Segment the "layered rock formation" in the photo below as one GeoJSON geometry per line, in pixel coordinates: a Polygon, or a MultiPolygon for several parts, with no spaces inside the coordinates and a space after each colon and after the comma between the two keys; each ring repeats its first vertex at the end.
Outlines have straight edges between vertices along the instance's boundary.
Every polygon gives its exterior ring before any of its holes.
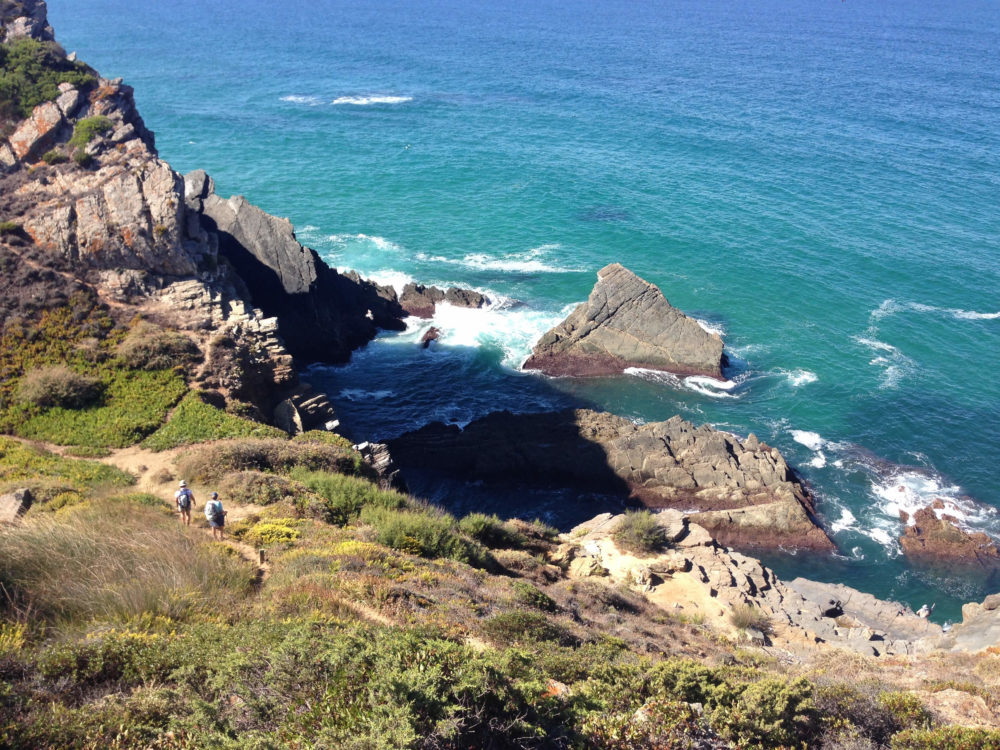
{"type": "Polygon", "coordinates": [[[765,629],[748,629],[744,635],[757,645],[779,644],[784,652],[809,653],[823,643],[871,656],[925,653],[940,645],[941,627],[915,615],[907,606],[878,600],[848,587],[798,579],[787,584],[756,559],[725,549],[714,542],[705,529],[687,519],[682,512],[669,510],[656,514],[667,540],[666,550],[638,556],[618,549],[613,534],[623,517],[603,514],[561,536],[565,543],[551,557],[574,577],[607,577],[614,584],[630,586],[644,592],[647,598],[669,611],[676,609],[687,615],[707,618],[716,628],[734,630],[730,615],[739,605],[750,605],[767,621],[765,629]]]}
{"type": "Polygon", "coordinates": [[[598,281],[586,302],[581,304],[560,324],[541,337],[523,368],[539,370],[550,375],[592,376],[618,374],[631,367],[666,371],[682,375],[704,375],[723,380],[722,369],[726,363],[721,337],[704,330],[697,322],[672,306],[658,289],[616,262],[598,271],[598,281]]]}
{"type": "Polygon", "coordinates": [[[814,520],[811,496],[776,450],[760,442],[753,435],[743,441],[707,426],[697,427],[677,417],[664,422],[639,425],[611,414],[586,410],[570,410],[565,412],[518,415],[500,411],[468,424],[463,431],[454,425],[433,424],[389,442],[395,461],[402,467],[432,469],[456,476],[552,485],[561,484],[628,497],[651,508],[681,508],[722,543],[745,547],[778,547],[832,550],[833,544],[814,520]]]}
{"type": "Polygon", "coordinates": [[[968,532],[959,527],[957,518],[946,513],[938,515],[937,511],[945,511],[945,505],[940,500],[927,507],[916,511],[911,519],[905,512],[901,512],[904,529],[899,541],[905,555],[913,561],[934,565],[951,564],[979,565],[991,571],[1000,571],[1000,553],[994,540],[983,532],[968,532]]]}

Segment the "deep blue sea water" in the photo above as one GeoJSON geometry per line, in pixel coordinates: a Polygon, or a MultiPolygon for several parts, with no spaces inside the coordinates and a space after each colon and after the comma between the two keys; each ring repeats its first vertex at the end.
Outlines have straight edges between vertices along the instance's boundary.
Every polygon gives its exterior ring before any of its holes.
{"type": "Polygon", "coordinates": [[[979,1],[761,0],[755,2],[484,0],[402,2],[217,0],[126,3],[114,0],[50,0],[50,18],[62,43],[108,76],[125,76],[164,157],[179,171],[206,168],[221,194],[237,193],[296,224],[299,238],[336,266],[400,284],[407,280],[478,287],[499,302],[489,311],[445,310],[433,323],[445,331],[441,345],[426,352],[415,345],[424,327],[379,339],[341,368],[314,368],[309,376],[332,395],[350,436],[384,439],[433,419],[463,422],[497,408],[530,410],[583,402],[643,421],[677,414],[775,444],[808,480],[842,556],[818,561],[786,556],[771,560],[781,573],[837,580],[914,605],[937,600],[939,619],[956,618],[959,603],[1000,588],[978,574],[913,570],[898,553],[899,513],[944,497],[969,527],[999,533],[1000,387],[993,363],[1000,341],[1000,4],[979,1]],[[734,364],[726,386],[642,374],[590,381],[551,380],[517,372],[534,339],[588,295],[600,267],[617,260],[660,287],[672,303],[722,332],[734,364]]]}

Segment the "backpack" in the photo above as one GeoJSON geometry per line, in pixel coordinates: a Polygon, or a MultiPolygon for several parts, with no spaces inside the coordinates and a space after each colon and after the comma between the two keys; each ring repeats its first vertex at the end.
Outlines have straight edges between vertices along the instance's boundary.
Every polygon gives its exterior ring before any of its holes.
{"type": "Polygon", "coordinates": [[[182,510],[187,510],[191,508],[192,494],[188,488],[179,489],[175,494],[175,498],[178,508],[182,510]]]}
{"type": "Polygon", "coordinates": [[[221,501],[213,500],[207,503],[205,507],[205,516],[208,521],[219,520],[216,518],[222,514],[222,506],[221,501]]]}

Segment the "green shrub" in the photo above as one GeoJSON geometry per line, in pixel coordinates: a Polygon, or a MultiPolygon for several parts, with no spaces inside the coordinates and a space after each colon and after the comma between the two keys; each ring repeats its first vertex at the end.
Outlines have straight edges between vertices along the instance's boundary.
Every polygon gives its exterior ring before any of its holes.
{"type": "Polygon", "coordinates": [[[261,547],[293,541],[300,537],[300,532],[290,524],[290,519],[273,519],[273,520],[258,522],[240,534],[240,539],[245,542],[256,547],[261,547]]]}
{"type": "Polygon", "coordinates": [[[177,366],[189,370],[202,359],[202,354],[195,341],[186,335],[176,331],[167,331],[147,323],[140,323],[133,328],[118,347],[118,354],[129,367],[146,370],[165,369],[177,366]]]}
{"type": "Polygon", "coordinates": [[[138,371],[120,367],[103,369],[100,373],[105,387],[103,403],[82,409],[67,409],[63,407],[53,407],[25,419],[16,429],[18,435],[63,445],[79,445],[95,447],[124,447],[135,444],[158,429],[165,419],[169,410],[188,389],[182,378],[172,371],[138,371]]]}
{"type": "Polygon", "coordinates": [[[495,515],[490,516],[480,513],[471,513],[460,520],[459,526],[462,532],[489,548],[504,549],[518,549],[524,546],[527,541],[524,536],[506,524],[495,515]]]}
{"type": "Polygon", "coordinates": [[[550,597],[533,585],[525,581],[518,581],[516,580],[511,582],[511,588],[514,594],[514,598],[519,604],[550,612],[554,612],[557,608],[555,601],[550,597]]]}
{"type": "Polygon", "coordinates": [[[812,701],[812,686],[807,680],[800,678],[790,682],[774,679],[764,679],[744,687],[733,702],[721,701],[711,710],[710,723],[718,733],[740,746],[769,747],[797,746],[813,732],[815,721],[815,707],[812,701]]]}
{"type": "Polygon", "coordinates": [[[219,491],[221,495],[239,503],[247,503],[259,505],[269,505],[280,502],[293,502],[300,501],[310,494],[307,488],[300,483],[278,475],[255,471],[243,471],[226,474],[219,484],[219,491]]]}
{"type": "Polygon", "coordinates": [[[485,564],[487,557],[481,547],[460,535],[454,518],[442,512],[429,509],[403,510],[368,505],[363,507],[360,516],[361,521],[374,527],[376,539],[380,544],[413,554],[429,558],[448,558],[480,566],[485,564]]]}
{"type": "Polygon", "coordinates": [[[625,551],[640,555],[655,553],[663,549],[666,544],[665,532],[653,514],[648,511],[631,511],[626,513],[613,534],[613,538],[617,546],[625,551]]]}
{"type": "Polygon", "coordinates": [[[26,479],[35,482],[50,482],[50,488],[56,494],[71,489],[81,489],[108,486],[124,487],[135,483],[135,477],[120,470],[99,462],[66,458],[41,449],[27,446],[17,441],[0,436],[0,481],[5,486],[19,485],[24,486],[26,479]]]}
{"type": "Polygon", "coordinates": [[[577,641],[566,629],[551,622],[545,615],[536,612],[512,611],[498,614],[486,619],[482,625],[483,631],[490,640],[498,646],[506,646],[512,644],[523,644],[538,641],[550,641],[573,646],[577,641]]]}
{"type": "Polygon", "coordinates": [[[155,451],[161,451],[180,446],[212,440],[243,437],[252,438],[282,437],[285,433],[277,428],[237,417],[226,413],[207,403],[198,391],[190,391],[180,402],[166,423],[145,439],[143,445],[155,451]]]}
{"type": "Polygon", "coordinates": [[[52,166],[67,162],[69,159],[64,153],[53,148],[42,156],[42,160],[48,165],[52,166]]]}
{"type": "Polygon", "coordinates": [[[307,443],[317,443],[331,445],[346,449],[351,449],[352,445],[351,441],[344,437],[334,432],[322,430],[308,430],[293,437],[293,441],[307,443]]]}
{"type": "Polygon", "coordinates": [[[975,728],[956,726],[945,726],[940,728],[923,730],[911,729],[899,733],[892,738],[891,746],[892,750],[1000,750],[1000,731],[992,729],[975,728]]]}
{"type": "Polygon", "coordinates": [[[887,746],[890,737],[902,728],[897,718],[883,707],[869,688],[863,691],[851,685],[836,684],[818,686],[813,696],[818,711],[825,721],[835,727],[847,724],[855,730],[847,734],[856,734],[866,738],[877,747],[887,746]]]}
{"type": "Polygon", "coordinates": [[[23,38],[0,45],[0,118],[22,118],[30,115],[36,105],[53,100],[59,96],[58,83],[67,82],[79,87],[92,83],[96,78],[85,64],[68,60],[55,43],[23,38]]]}
{"type": "Polygon", "coordinates": [[[82,148],[78,148],[74,150],[72,157],[74,162],[81,167],[85,167],[91,163],[92,157],[82,148]]]}
{"type": "Polygon", "coordinates": [[[246,439],[242,440],[224,440],[211,445],[197,446],[182,456],[178,466],[180,473],[197,481],[216,481],[226,474],[234,471],[253,470],[286,474],[295,468],[307,470],[357,474],[366,470],[357,452],[337,446],[312,443],[300,443],[285,439],[246,439]]]}
{"type": "Polygon", "coordinates": [[[31,370],[22,377],[18,388],[18,396],[21,401],[45,408],[58,406],[70,409],[77,409],[94,402],[100,397],[103,390],[103,383],[97,378],[78,373],[63,365],[55,365],[31,370]]]}
{"type": "Polygon", "coordinates": [[[406,496],[394,491],[381,490],[374,484],[366,479],[340,474],[294,470],[292,476],[316,495],[310,496],[304,495],[299,498],[298,507],[305,514],[321,518],[329,523],[344,526],[358,517],[363,507],[370,506],[392,509],[400,509],[408,506],[410,502],[406,496]]]}
{"type": "Polygon", "coordinates": [[[920,728],[929,726],[932,721],[932,717],[918,697],[912,693],[897,691],[880,693],[876,699],[881,708],[895,719],[901,728],[920,728]]]}
{"type": "Polygon", "coordinates": [[[72,136],[68,142],[69,146],[75,148],[83,148],[99,135],[104,134],[112,128],[112,123],[110,119],[104,116],[95,116],[79,119],[74,126],[74,131],[72,136]]]}
{"type": "Polygon", "coordinates": [[[734,606],[729,618],[731,624],[738,629],[744,630],[749,629],[755,629],[765,634],[769,634],[773,631],[773,626],[770,618],[765,613],[755,606],[748,604],[738,604],[734,606]]]}
{"type": "Polygon", "coordinates": [[[23,227],[18,222],[12,221],[4,221],[0,223],[0,236],[12,235],[20,233],[23,227]]]}

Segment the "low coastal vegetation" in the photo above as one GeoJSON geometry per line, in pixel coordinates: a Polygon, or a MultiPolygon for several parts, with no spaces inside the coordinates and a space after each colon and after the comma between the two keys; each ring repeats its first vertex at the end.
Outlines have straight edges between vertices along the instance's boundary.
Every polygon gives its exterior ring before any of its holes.
{"type": "Polygon", "coordinates": [[[638,555],[645,555],[657,553],[666,546],[666,536],[664,530],[658,523],[654,515],[648,511],[630,511],[625,514],[613,535],[616,545],[623,550],[638,555]]]}
{"type": "Polygon", "coordinates": [[[21,38],[0,45],[0,121],[27,118],[38,104],[55,99],[59,94],[58,84],[66,82],[78,87],[94,83],[97,78],[85,64],[68,60],[55,42],[43,42],[28,38],[21,38]]]}
{"type": "MultiPolygon", "coordinates": [[[[0,666],[5,684],[0,702],[0,745],[13,748],[252,747],[460,748],[471,747],[655,748],[659,747],[1000,748],[998,732],[937,725],[916,694],[897,688],[875,665],[851,664],[848,684],[835,657],[806,670],[780,663],[762,652],[742,650],[704,625],[672,616],[635,592],[593,579],[574,579],[548,560],[558,541],[547,526],[474,513],[459,520],[408,495],[376,486],[342,439],[307,434],[296,439],[230,440],[188,447],[174,467],[188,478],[223,488],[228,508],[237,515],[228,526],[235,545],[214,543],[206,532],[179,526],[164,498],[127,490],[131,477],[96,462],[57,456],[6,438],[0,441],[0,471],[6,482],[37,475],[77,489],[77,500],[51,513],[32,510],[21,524],[0,531],[0,666]],[[256,549],[266,550],[267,574],[258,567],[256,549]]],[[[971,677],[991,697],[1000,683],[1000,655],[986,655],[971,677]]]]}

